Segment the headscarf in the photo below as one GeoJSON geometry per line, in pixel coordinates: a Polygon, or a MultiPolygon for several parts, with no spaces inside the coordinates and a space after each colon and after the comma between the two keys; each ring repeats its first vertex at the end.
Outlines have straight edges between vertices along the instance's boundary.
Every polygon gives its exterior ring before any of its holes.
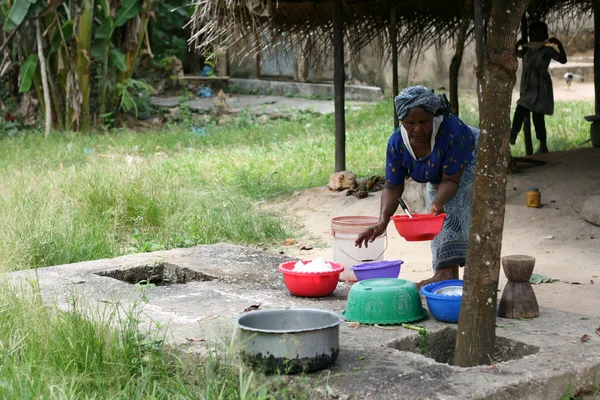
{"type": "Polygon", "coordinates": [[[449,103],[445,95],[436,95],[433,90],[423,86],[412,86],[404,89],[400,93],[394,100],[395,107],[399,120],[403,120],[410,109],[416,107],[420,107],[436,115],[447,115],[449,112],[449,103]]]}

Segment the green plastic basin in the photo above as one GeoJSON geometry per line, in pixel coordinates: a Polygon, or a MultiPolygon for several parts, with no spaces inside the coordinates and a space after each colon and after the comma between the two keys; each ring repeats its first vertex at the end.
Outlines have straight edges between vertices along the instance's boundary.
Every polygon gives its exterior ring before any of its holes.
{"type": "Polygon", "coordinates": [[[349,292],[346,309],[343,313],[347,321],[358,322],[365,324],[374,324],[389,325],[413,322],[425,318],[427,314],[422,305],[418,290],[413,282],[403,279],[383,278],[360,281],[354,284],[349,292]]]}

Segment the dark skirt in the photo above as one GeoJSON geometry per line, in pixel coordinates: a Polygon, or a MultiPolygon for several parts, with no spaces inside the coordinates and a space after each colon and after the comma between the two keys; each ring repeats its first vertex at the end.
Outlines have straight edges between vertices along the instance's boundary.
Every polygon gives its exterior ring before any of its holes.
{"type": "MultiPolygon", "coordinates": [[[[469,235],[470,223],[470,209],[471,204],[470,199],[475,172],[479,134],[479,128],[470,127],[474,135],[475,145],[473,152],[474,158],[470,165],[466,167],[459,183],[459,187],[455,196],[448,202],[444,206],[444,210],[447,215],[441,232],[431,241],[432,263],[434,271],[456,264],[464,266],[466,260],[467,248],[467,243],[469,235]]],[[[433,202],[437,192],[438,185],[428,183],[426,186],[426,204],[428,212],[433,202]]]]}

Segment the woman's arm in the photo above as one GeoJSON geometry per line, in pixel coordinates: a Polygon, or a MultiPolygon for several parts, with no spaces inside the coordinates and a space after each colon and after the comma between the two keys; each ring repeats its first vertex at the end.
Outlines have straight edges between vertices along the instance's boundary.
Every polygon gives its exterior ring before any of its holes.
{"type": "Polygon", "coordinates": [[[463,170],[453,175],[449,175],[443,174],[442,179],[439,185],[437,190],[435,199],[429,212],[435,215],[440,214],[444,212],[444,205],[449,201],[456,195],[463,172],[463,170]]]}
{"type": "Polygon", "coordinates": [[[367,248],[369,243],[373,242],[376,238],[380,236],[385,232],[390,221],[390,217],[394,215],[398,207],[399,203],[398,199],[402,196],[404,188],[404,184],[398,185],[394,185],[386,182],[383,189],[381,197],[381,201],[380,216],[378,224],[366,230],[359,235],[355,242],[356,246],[360,247],[364,244],[367,248]]]}
{"type": "Polygon", "coordinates": [[[559,51],[558,53],[559,53],[557,58],[555,58],[559,63],[564,64],[567,62],[567,58],[566,53],[562,44],[557,38],[553,37],[549,39],[548,38],[548,42],[554,44],[558,47],[559,51]]]}

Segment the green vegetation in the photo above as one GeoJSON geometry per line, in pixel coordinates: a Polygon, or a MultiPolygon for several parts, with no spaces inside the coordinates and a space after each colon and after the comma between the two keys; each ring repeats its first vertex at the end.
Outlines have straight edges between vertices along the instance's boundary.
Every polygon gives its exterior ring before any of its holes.
{"type": "Polygon", "coordinates": [[[272,393],[277,393],[277,399],[307,399],[311,388],[308,381],[293,385],[287,384],[285,377],[273,379],[255,374],[244,367],[235,356],[232,345],[222,348],[210,347],[201,361],[171,354],[165,343],[166,328],[141,319],[140,301],[123,305],[118,303],[98,305],[86,304],[74,295],[62,306],[49,307],[43,303],[39,289],[34,281],[27,287],[17,287],[4,282],[0,287],[0,310],[3,317],[0,321],[0,397],[7,400],[34,399],[196,399],[217,400],[221,399],[274,400],[272,393]]]}
{"type": "MultiPolygon", "coordinates": [[[[594,105],[593,101],[557,101],[555,104],[554,116],[545,116],[546,125],[548,136],[548,146],[551,151],[558,151],[569,150],[584,147],[590,147],[590,143],[583,143],[590,139],[589,130],[591,124],[583,119],[584,116],[594,114],[594,105]]],[[[521,132],[513,149],[513,154],[517,156],[521,156],[525,155],[525,147],[524,143],[523,132],[521,132]]],[[[532,122],[532,137],[534,152],[538,150],[538,142],[535,136],[535,130],[532,122]]]]}
{"type": "MultiPolygon", "coordinates": [[[[307,113],[298,114],[293,120],[274,120],[265,125],[256,124],[250,113],[243,113],[228,124],[220,125],[188,111],[177,124],[170,124],[159,131],[149,131],[142,134],[124,130],[109,135],[81,136],[74,134],[54,134],[45,141],[39,132],[29,132],[12,137],[4,137],[0,152],[0,183],[3,189],[0,199],[0,223],[7,228],[0,233],[0,270],[15,270],[103,258],[139,251],[150,251],[226,241],[243,244],[278,241],[288,236],[295,227],[284,217],[256,206],[256,202],[273,200],[300,190],[325,184],[333,171],[334,159],[333,116],[317,116],[307,113]]],[[[389,104],[382,102],[347,115],[347,166],[360,177],[383,173],[386,143],[392,129],[389,104]]],[[[557,102],[555,116],[547,118],[552,151],[579,147],[588,137],[589,127],[580,116],[589,114],[592,104],[584,102],[557,102]]],[[[476,124],[473,105],[464,100],[462,117],[468,124],[476,124]]],[[[516,154],[522,154],[522,149],[517,146],[516,154]]]]}

